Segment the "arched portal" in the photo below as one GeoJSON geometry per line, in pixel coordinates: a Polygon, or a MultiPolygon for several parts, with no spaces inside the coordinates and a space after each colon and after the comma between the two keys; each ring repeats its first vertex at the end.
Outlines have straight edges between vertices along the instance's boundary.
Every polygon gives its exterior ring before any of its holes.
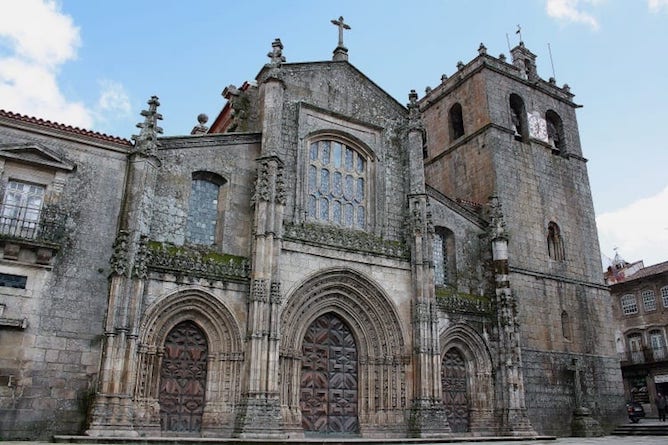
{"type": "Polygon", "coordinates": [[[159,394],[161,429],[165,431],[178,432],[194,432],[201,431],[205,400],[207,367],[208,344],[203,332],[194,322],[188,320],[177,324],[168,334],[164,344],[164,351],[160,371],[160,385],[159,394]]]}
{"type": "Polygon", "coordinates": [[[494,376],[491,355],[485,338],[468,324],[459,322],[452,324],[440,334],[441,345],[442,381],[443,400],[452,432],[463,432],[468,431],[476,435],[491,434],[497,430],[497,417],[494,407],[494,376]]]}
{"type": "Polygon", "coordinates": [[[302,345],[302,367],[300,389],[300,407],[302,414],[302,426],[306,433],[359,433],[358,410],[358,371],[357,366],[358,356],[355,340],[349,327],[336,315],[330,312],[320,316],[308,327],[302,345]]]}
{"type": "Polygon", "coordinates": [[[466,364],[463,356],[459,350],[455,348],[450,348],[444,355],[442,361],[442,380],[443,400],[449,424],[453,433],[469,431],[469,402],[466,364]]]}
{"type": "Polygon", "coordinates": [[[348,339],[342,344],[350,346],[353,337],[357,363],[357,402],[351,409],[357,409],[358,434],[364,437],[374,435],[397,436],[406,432],[405,414],[410,400],[409,385],[407,379],[410,361],[407,338],[392,300],[382,291],[380,286],[359,272],[345,268],[333,268],[318,272],[298,285],[287,297],[281,313],[281,341],[279,382],[281,403],[283,407],[283,423],[286,429],[293,430],[297,434],[304,433],[302,383],[303,362],[306,356],[303,350],[304,344],[319,344],[308,340],[312,335],[310,331],[326,318],[342,324],[347,330],[333,330],[348,339]]]}

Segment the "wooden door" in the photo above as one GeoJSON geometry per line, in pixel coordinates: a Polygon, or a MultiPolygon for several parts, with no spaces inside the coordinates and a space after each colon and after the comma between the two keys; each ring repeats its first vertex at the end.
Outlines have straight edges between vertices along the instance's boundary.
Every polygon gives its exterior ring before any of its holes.
{"type": "Polygon", "coordinates": [[[442,362],[442,382],[443,400],[449,424],[452,432],[467,432],[469,429],[469,407],[467,383],[467,373],[464,359],[461,353],[456,349],[452,348],[446,352],[442,362]]]}
{"type": "Polygon", "coordinates": [[[205,401],[208,347],[206,338],[200,328],[191,321],[184,321],[175,326],[169,333],[165,342],[160,375],[160,389],[159,394],[161,425],[162,430],[174,432],[197,432],[201,430],[202,417],[205,401]]]}
{"type": "Polygon", "coordinates": [[[302,349],[303,356],[300,395],[300,406],[302,413],[302,425],[306,433],[331,434],[359,433],[357,400],[358,392],[357,348],[352,333],[345,323],[336,315],[329,313],[318,318],[310,325],[304,338],[302,349]]]}

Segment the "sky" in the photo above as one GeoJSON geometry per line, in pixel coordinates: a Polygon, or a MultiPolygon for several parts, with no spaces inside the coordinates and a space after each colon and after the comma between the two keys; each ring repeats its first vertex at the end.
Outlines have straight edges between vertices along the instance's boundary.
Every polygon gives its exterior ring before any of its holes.
{"type": "Polygon", "coordinates": [[[545,79],[554,76],[560,86],[567,82],[579,105],[578,120],[583,151],[587,158],[602,255],[613,258],[615,251],[628,261],[644,260],[646,266],[668,260],[668,86],[668,0],[369,0],[363,1],[271,0],[202,0],[195,2],[168,0],[123,0],[105,1],[63,0],[0,0],[0,109],[24,114],[126,138],[138,132],[135,127],[150,95],[159,95],[165,135],[189,134],[199,113],[206,113],[212,121],[226,102],[220,94],[226,86],[253,80],[267,59],[273,38],[281,38],[288,63],[330,60],[338,39],[338,29],[329,22],[342,15],[351,28],[344,36],[350,62],[402,104],[412,88],[423,94],[425,87],[438,85],[442,74],[452,75],[459,60],[466,63],[476,57],[479,44],[484,43],[491,55],[507,54],[519,42],[518,25],[525,45],[537,55],[538,74],[545,79]]]}

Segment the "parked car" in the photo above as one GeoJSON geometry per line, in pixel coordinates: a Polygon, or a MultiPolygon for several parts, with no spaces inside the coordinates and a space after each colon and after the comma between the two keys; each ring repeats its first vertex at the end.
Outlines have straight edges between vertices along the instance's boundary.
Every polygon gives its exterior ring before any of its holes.
{"type": "Polygon", "coordinates": [[[632,401],[631,402],[627,402],[626,407],[627,413],[630,421],[634,423],[638,423],[641,418],[645,417],[645,412],[643,407],[641,403],[632,401]]]}

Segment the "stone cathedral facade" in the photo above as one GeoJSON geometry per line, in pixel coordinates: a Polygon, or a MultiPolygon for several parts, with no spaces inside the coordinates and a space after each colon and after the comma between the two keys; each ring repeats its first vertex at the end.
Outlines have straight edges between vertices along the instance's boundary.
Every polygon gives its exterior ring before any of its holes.
{"type": "Polygon", "coordinates": [[[534,55],[521,43],[511,51],[511,60],[489,56],[481,44],[478,55],[420,98],[413,90],[404,107],[349,63],[341,38],[331,61],[287,63],[278,38],[254,82],[225,88],[226,105],[208,128],[203,114],[190,136],[162,136],[158,98],[150,98],[137,134],[131,141],[3,111],[0,115],[0,231],[0,426],[2,438],[29,438],[61,434],[267,438],[342,437],[441,437],[467,435],[597,434],[623,413],[621,376],[613,342],[609,293],[603,282],[592,202],[571,91],[538,77],[534,55]]]}

